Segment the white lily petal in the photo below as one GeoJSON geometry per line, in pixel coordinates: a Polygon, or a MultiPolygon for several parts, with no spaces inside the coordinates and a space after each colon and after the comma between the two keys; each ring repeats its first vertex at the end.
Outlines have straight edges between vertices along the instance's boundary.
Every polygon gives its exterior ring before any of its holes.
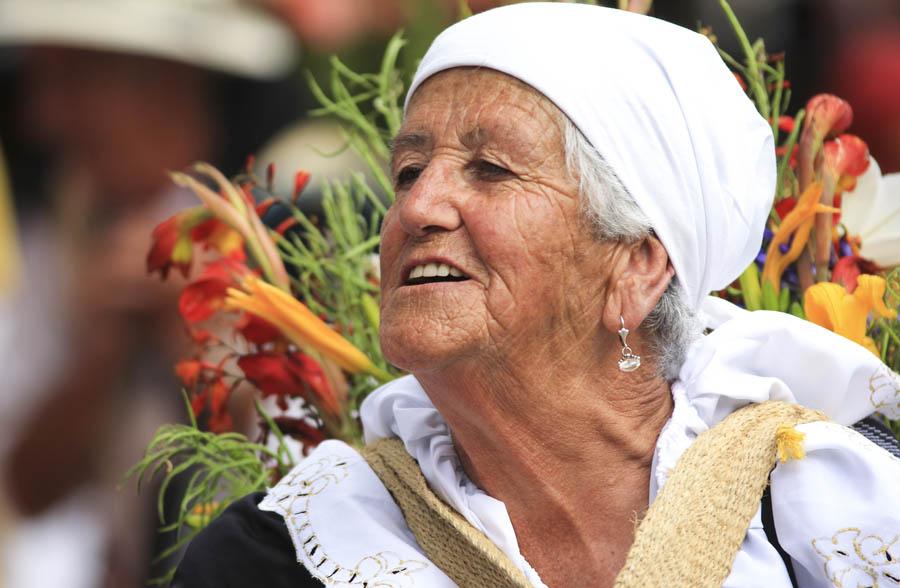
{"type": "Polygon", "coordinates": [[[856,190],[845,194],[842,203],[842,221],[851,235],[859,236],[862,240],[861,254],[882,266],[888,267],[900,264],[900,174],[881,175],[880,169],[873,158],[868,171],[859,178],[856,190]]]}
{"type": "Polygon", "coordinates": [[[847,228],[851,235],[860,235],[865,229],[872,216],[873,204],[878,195],[882,179],[880,167],[874,158],[870,158],[870,165],[864,174],[858,178],[856,188],[851,192],[847,192],[843,195],[841,221],[847,228]]]}

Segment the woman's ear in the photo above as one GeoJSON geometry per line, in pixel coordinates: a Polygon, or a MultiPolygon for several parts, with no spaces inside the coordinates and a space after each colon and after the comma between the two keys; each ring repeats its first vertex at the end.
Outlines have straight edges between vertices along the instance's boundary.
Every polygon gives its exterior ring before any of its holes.
{"type": "Polygon", "coordinates": [[[674,269],[669,262],[667,252],[655,236],[648,237],[626,247],[621,253],[613,269],[614,275],[610,276],[610,286],[602,317],[603,327],[614,334],[621,328],[620,317],[624,318],[626,328],[634,331],[654,308],[674,276],[674,269]]]}

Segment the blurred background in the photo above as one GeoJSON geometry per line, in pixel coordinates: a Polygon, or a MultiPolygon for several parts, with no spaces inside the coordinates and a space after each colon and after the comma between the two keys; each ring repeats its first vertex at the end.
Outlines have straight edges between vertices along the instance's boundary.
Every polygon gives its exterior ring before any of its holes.
{"type": "MultiPolygon", "coordinates": [[[[304,81],[303,69],[322,79],[330,53],[338,53],[355,71],[376,71],[386,38],[403,26],[410,41],[405,60],[410,67],[438,31],[458,17],[458,0],[0,0],[0,146],[8,167],[11,199],[0,203],[0,349],[3,373],[0,389],[0,588],[95,587],[141,587],[170,563],[151,563],[166,541],[160,535],[153,488],[137,493],[133,482],[123,483],[123,473],[140,458],[144,447],[160,423],[184,420],[184,408],[172,367],[188,344],[176,310],[180,276],[162,282],[146,275],[145,260],[153,227],[194,199],[170,183],[164,173],[203,159],[234,175],[254,153],[257,173],[276,162],[276,190],[289,194],[294,171],[306,168],[318,181],[365,167],[348,153],[328,158],[323,153],[340,151],[341,137],[335,123],[306,116],[316,105],[304,81]]],[[[769,53],[784,52],[793,94],[792,113],[818,92],[832,92],[850,101],[856,115],[850,131],[864,138],[885,174],[900,171],[900,3],[896,0],[730,0],[750,38],[764,37],[769,53]]],[[[651,14],[687,27],[712,26],[725,50],[740,54],[717,0],[656,0],[651,14]]],[[[476,13],[502,1],[469,0],[476,13]]]]}

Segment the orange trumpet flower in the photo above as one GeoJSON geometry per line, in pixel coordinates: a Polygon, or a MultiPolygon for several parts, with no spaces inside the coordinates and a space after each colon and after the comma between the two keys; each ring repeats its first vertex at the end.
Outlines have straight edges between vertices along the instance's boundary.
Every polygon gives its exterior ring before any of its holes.
{"type": "Polygon", "coordinates": [[[781,276],[788,266],[799,257],[807,243],[815,221],[815,214],[823,212],[838,212],[836,208],[823,205],[819,201],[822,191],[822,184],[814,181],[799,198],[795,207],[786,215],[770,243],[767,251],[766,262],[763,268],[762,277],[762,282],[769,281],[776,294],[780,291],[781,276]],[[793,241],[787,253],[782,253],[779,247],[790,239],[793,234],[793,241]]]}
{"type": "Polygon", "coordinates": [[[384,382],[389,381],[392,377],[372,363],[371,359],[320,319],[302,303],[286,292],[252,276],[248,276],[243,282],[243,290],[232,288],[227,291],[226,308],[233,310],[242,310],[263,319],[283,333],[286,338],[308,353],[313,353],[333,362],[350,373],[367,373],[384,382]]]}

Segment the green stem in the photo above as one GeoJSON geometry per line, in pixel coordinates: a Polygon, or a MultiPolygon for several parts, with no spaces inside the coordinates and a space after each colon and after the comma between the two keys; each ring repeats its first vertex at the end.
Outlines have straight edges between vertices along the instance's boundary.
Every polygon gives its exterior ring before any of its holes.
{"type": "Polygon", "coordinates": [[[749,75],[747,80],[751,88],[759,112],[767,119],[771,116],[768,95],[761,76],[757,54],[732,9],[726,0],[720,0],[720,4],[737,37],[745,56],[749,75]]]}

